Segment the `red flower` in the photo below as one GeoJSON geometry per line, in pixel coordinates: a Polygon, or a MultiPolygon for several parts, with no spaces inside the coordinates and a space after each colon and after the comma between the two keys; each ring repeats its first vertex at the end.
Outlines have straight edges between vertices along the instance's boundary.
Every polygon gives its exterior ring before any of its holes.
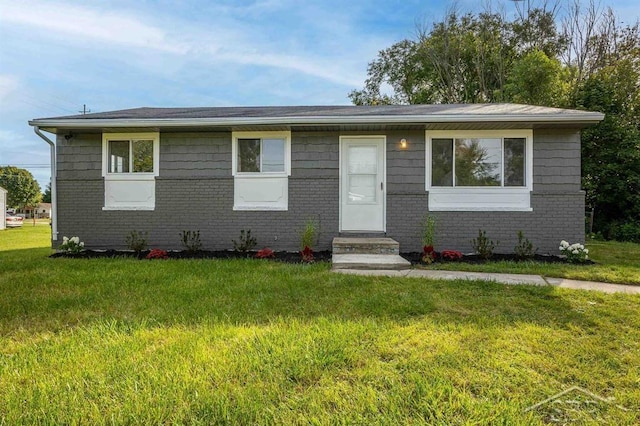
{"type": "Polygon", "coordinates": [[[305,246],[303,250],[300,253],[302,257],[303,262],[309,263],[313,261],[314,259],[313,251],[309,246],[305,246]]]}
{"type": "Polygon", "coordinates": [[[463,256],[461,252],[454,250],[443,250],[440,254],[442,258],[452,261],[461,260],[463,256]]]}
{"type": "Polygon", "coordinates": [[[164,250],[158,249],[153,249],[147,254],[146,259],[168,259],[168,252],[164,250]]]}
{"type": "Polygon", "coordinates": [[[275,256],[273,250],[267,247],[266,247],[256,252],[256,257],[261,259],[270,258],[274,258],[275,256]]]}

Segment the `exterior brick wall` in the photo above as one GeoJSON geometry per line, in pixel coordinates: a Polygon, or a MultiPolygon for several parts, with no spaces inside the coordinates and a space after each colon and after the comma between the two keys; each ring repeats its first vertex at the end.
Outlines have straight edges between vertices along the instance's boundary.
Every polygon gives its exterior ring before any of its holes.
{"type": "MultiPolygon", "coordinates": [[[[307,219],[314,219],[319,223],[321,233],[317,250],[331,249],[331,239],[339,234],[339,134],[364,134],[368,132],[292,132],[292,174],[289,180],[289,211],[233,211],[233,179],[231,175],[231,132],[195,132],[191,133],[162,133],[160,144],[160,175],[156,181],[156,207],[154,211],[103,211],[104,185],[101,175],[101,134],[76,135],[69,140],[58,136],[58,237],[79,235],[89,248],[125,248],[125,237],[133,230],[148,232],[149,247],[180,250],[179,233],[183,230],[200,230],[204,249],[231,249],[231,240],[239,237],[241,229],[250,229],[258,241],[258,248],[269,246],[276,250],[299,250],[299,233],[307,219]]],[[[431,212],[437,222],[437,249],[456,249],[466,252],[471,250],[470,240],[476,236],[479,229],[485,230],[490,238],[500,241],[498,252],[512,252],[517,240],[517,231],[521,229],[542,253],[556,253],[559,240],[584,241],[584,194],[580,189],[580,143],[578,130],[534,130],[534,190],[531,197],[533,212],[431,212]]],[[[421,223],[428,212],[428,195],[425,190],[425,135],[423,130],[396,130],[371,134],[387,134],[387,235],[399,241],[401,251],[418,251],[421,245],[421,223]],[[400,150],[398,141],[403,138],[409,141],[408,149],[400,150]]]]}

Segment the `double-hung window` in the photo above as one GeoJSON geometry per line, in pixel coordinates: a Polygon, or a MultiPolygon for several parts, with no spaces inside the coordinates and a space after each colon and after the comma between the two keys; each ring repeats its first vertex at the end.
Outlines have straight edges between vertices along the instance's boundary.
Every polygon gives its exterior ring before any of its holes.
{"type": "Polygon", "coordinates": [[[264,131],[260,132],[233,132],[232,159],[232,173],[234,177],[234,210],[288,210],[288,177],[291,173],[290,149],[291,143],[291,135],[289,131],[264,131]]]}
{"type": "Polygon", "coordinates": [[[429,193],[429,210],[505,210],[526,211],[530,210],[530,193],[532,189],[532,130],[503,130],[501,131],[427,131],[426,163],[427,167],[426,180],[426,188],[429,193]]]}
{"type": "Polygon", "coordinates": [[[145,133],[103,133],[103,174],[105,185],[105,197],[104,210],[153,210],[155,206],[155,178],[158,174],[159,166],[159,133],[155,132],[145,133]]]}

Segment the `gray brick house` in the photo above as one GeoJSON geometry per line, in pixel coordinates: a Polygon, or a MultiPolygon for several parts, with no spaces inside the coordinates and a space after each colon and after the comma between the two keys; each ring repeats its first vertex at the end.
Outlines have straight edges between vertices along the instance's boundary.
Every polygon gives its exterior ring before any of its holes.
{"type": "Polygon", "coordinates": [[[332,238],[339,235],[386,235],[400,242],[402,251],[419,251],[421,223],[428,213],[437,220],[436,248],[470,251],[470,241],[481,229],[500,244],[497,251],[512,252],[519,229],[543,252],[556,252],[560,239],[584,242],[584,194],[580,186],[580,129],[604,119],[601,113],[512,104],[469,104],[461,105],[165,108],[144,108],[33,120],[28,123],[51,145],[54,194],[53,246],[64,236],[79,236],[89,248],[124,248],[125,237],[133,230],[146,231],[151,248],[180,249],[179,231],[199,229],[205,249],[228,249],[243,229],[250,229],[261,247],[268,246],[276,250],[298,250],[298,234],[305,221],[312,219],[320,224],[321,235],[316,249],[330,249],[332,238]],[[41,132],[56,134],[55,143],[41,132]]]}

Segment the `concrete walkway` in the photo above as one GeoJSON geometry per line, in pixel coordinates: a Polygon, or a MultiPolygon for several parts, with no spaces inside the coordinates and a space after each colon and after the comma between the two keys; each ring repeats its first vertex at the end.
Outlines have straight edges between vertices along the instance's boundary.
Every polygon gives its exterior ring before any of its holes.
{"type": "Polygon", "coordinates": [[[574,280],[558,278],[543,277],[539,275],[511,274],[470,272],[430,270],[411,269],[409,270],[370,270],[348,269],[336,269],[332,271],[337,273],[368,276],[404,277],[449,280],[459,280],[457,279],[492,281],[499,283],[513,285],[525,285],[552,286],[562,288],[599,291],[607,293],[617,293],[640,294],[640,286],[574,280]]]}

